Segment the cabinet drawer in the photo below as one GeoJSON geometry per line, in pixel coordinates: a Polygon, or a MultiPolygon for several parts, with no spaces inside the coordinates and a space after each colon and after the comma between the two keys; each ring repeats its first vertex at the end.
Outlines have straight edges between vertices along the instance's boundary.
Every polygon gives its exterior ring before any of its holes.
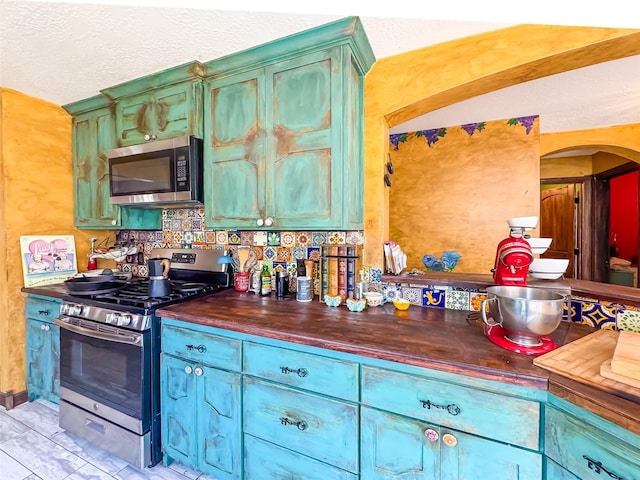
{"type": "Polygon", "coordinates": [[[393,371],[362,366],[362,404],[457,429],[469,433],[536,450],[539,450],[540,422],[540,403],[510,397],[462,386],[393,371]]]}
{"type": "Polygon", "coordinates": [[[39,298],[27,297],[25,303],[25,311],[26,317],[44,321],[51,322],[58,316],[60,307],[60,302],[56,300],[47,300],[39,298]]]}
{"type": "Polygon", "coordinates": [[[264,382],[245,376],[243,392],[243,431],[247,433],[351,472],[357,472],[359,427],[358,422],[358,406],[264,382]]]}
{"type": "Polygon", "coordinates": [[[358,401],[358,385],[359,381],[358,364],[285,349],[246,342],[244,346],[244,373],[271,380],[288,385],[352,401],[358,401]]]}
{"type": "Polygon", "coordinates": [[[162,325],[162,352],[188,360],[232,371],[241,371],[241,341],[217,336],[186,328],[176,327],[169,325],[162,325]]]}
{"type": "Polygon", "coordinates": [[[631,445],[612,435],[574,417],[550,406],[546,408],[545,425],[545,454],[581,479],[586,480],[594,479],[611,478],[630,480],[639,478],[640,466],[640,458],[637,445],[631,445]]]}
{"type": "Polygon", "coordinates": [[[261,440],[249,435],[244,436],[244,480],[279,480],[287,478],[296,478],[308,480],[357,480],[358,476],[348,472],[261,440]]]}

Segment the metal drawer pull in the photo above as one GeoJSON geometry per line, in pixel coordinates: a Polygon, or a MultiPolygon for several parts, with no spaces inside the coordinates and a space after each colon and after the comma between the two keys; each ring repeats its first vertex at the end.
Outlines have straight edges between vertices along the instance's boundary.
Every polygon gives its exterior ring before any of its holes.
{"type": "Polygon", "coordinates": [[[432,403],[430,400],[419,400],[423,407],[423,408],[428,409],[435,408],[447,410],[448,413],[455,416],[461,413],[460,407],[455,404],[441,405],[432,403]]]}
{"type": "Polygon", "coordinates": [[[288,367],[280,367],[282,373],[285,374],[294,373],[303,378],[307,376],[308,374],[308,370],[304,368],[292,369],[288,367]]]}
{"type": "Polygon", "coordinates": [[[45,315],[49,316],[50,315],[50,311],[48,310],[38,310],[38,313],[41,315],[45,315]]]}
{"type": "Polygon", "coordinates": [[[280,420],[281,424],[286,426],[287,425],[291,425],[296,426],[299,430],[304,431],[307,427],[307,423],[304,421],[297,421],[297,422],[290,420],[286,417],[281,417],[280,420]]]}
{"type": "Polygon", "coordinates": [[[95,421],[88,418],[85,418],[85,424],[87,427],[92,429],[104,435],[106,433],[105,429],[105,425],[95,421]]]}
{"type": "Polygon", "coordinates": [[[612,472],[608,470],[603,466],[602,462],[596,461],[592,459],[585,455],[583,455],[583,459],[587,460],[589,469],[593,470],[599,474],[603,471],[605,473],[611,478],[618,480],[625,480],[623,477],[619,476],[612,472]]]}
{"type": "Polygon", "coordinates": [[[200,353],[202,353],[206,352],[206,347],[203,345],[199,345],[197,346],[189,344],[185,346],[188,351],[196,350],[200,353]]]}

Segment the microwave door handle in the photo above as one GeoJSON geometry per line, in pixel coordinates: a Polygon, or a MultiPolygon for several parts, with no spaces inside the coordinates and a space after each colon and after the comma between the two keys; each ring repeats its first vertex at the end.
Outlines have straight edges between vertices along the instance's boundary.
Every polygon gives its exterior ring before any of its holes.
{"type": "Polygon", "coordinates": [[[125,344],[142,347],[141,342],[142,336],[124,335],[118,335],[102,332],[100,332],[67,323],[59,318],[54,318],[53,322],[60,327],[67,330],[87,337],[116,342],[125,344]]]}

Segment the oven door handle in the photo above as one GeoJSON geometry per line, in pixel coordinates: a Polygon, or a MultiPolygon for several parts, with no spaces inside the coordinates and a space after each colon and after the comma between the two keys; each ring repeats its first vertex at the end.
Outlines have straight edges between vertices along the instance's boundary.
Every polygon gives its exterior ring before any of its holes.
{"type": "Polygon", "coordinates": [[[75,333],[85,336],[98,339],[142,347],[141,343],[142,335],[137,336],[131,335],[119,335],[96,331],[83,327],[70,324],[58,318],[54,318],[53,322],[60,327],[75,333]]]}

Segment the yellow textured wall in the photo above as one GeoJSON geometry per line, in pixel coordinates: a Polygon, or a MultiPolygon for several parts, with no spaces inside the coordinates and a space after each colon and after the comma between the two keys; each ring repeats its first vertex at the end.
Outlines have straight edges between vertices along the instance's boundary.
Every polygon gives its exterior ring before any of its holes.
{"type": "MultiPolygon", "coordinates": [[[[104,236],[105,232],[80,231],[73,227],[73,203],[71,137],[71,117],[59,106],[8,89],[0,88],[0,167],[2,171],[0,178],[0,232],[2,239],[0,246],[0,264],[2,268],[0,279],[0,392],[12,391],[16,393],[25,389],[25,338],[24,295],[20,290],[23,285],[23,278],[19,239],[21,235],[46,235],[59,234],[75,236],[79,264],[89,251],[89,243],[85,240],[92,236],[104,236]]],[[[86,265],[78,266],[85,270],[86,265]]]]}
{"type": "MultiPolygon", "coordinates": [[[[382,180],[388,152],[388,131],[390,127],[445,106],[492,91],[526,81],[604,61],[640,54],[640,30],[534,25],[516,26],[455,40],[378,60],[367,75],[365,81],[365,241],[364,262],[370,265],[383,266],[382,242],[389,238],[389,197],[382,180]]],[[[490,181],[486,176],[478,181],[490,181]]]]}
{"type": "Polygon", "coordinates": [[[454,271],[459,272],[490,274],[497,244],[508,234],[507,219],[520,216],[539,215],[539,120],[535,120],[533,127],[528,134],[522,125],[508,125],[506,120],[486,122],[485,128],[470,135],[459,126],[447,127],[445,134],[429,147],[424,137],[408,134],[406,142],[399,144],[396,152],[392,147],[390,153],[395,171],[389,195],[389,236],[401,246],[408,257],[407,268],[425,268],[421,261],[424,254],[431,254],[438,258],[447,250],[453,250],[463,255],[454,271]]]}
{"type": "Polygon", "coordinates": [[[541,159],[540,166],[540,179],[560,178],[579,177],[593,174],[593,161],[592,156],[588,155],[575,155],[577,156],[547,158],[541,159]]]}

